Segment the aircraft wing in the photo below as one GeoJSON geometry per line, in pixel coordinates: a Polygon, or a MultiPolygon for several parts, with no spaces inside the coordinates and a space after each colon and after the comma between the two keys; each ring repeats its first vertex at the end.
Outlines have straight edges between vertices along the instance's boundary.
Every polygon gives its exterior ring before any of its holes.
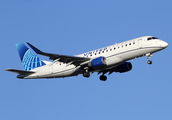
{"type": "Polygon", "coordinates": [[[30,71],[19,70],[13,69],[5,69],[5,71],[11,71],[9,72],[17,73],[21,75],[29,75],[34,73],[36,72],[30,71]]]}
{"type": "Polygon", "coordinates": [[[82,63],[90,60],[90,58],[86,58],[71,56],[57,54],[47,53],[43,52],[31,44],[29,43],[27,43],[36,53],[42,55],[50,57],[48,58],[50,59],[59,61],[65,63],[74,64],[76,66],[80,65],[82,63]]]}

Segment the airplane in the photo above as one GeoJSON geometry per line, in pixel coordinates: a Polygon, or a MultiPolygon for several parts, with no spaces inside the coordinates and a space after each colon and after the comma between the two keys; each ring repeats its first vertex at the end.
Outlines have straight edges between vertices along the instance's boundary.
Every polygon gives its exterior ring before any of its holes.
{"type": "Polygon", "coordinates": [[[17,49],[22,63],[25,70],[10,69],[6,69],[6,71],[14,72],[20,74],[16,77],[22,79],[28,79],[51,78],[62,78],[72,76],[76,76],[80,74],[87,78],[90,77],[90,73],[97,72],[100,74],[100,80],[102,81],[106,81],[107,79],[106,75],[104,74],[108,73],[108,75],[112,74],[113,72],[117,72],[122,73],[130,71],[132,68],[132,64],[127,60],[135,59],[144,56],[146,56],[148,60],[147,63],[152,65],[152,60],[151,62],[150,58],[153,54],[154,53],[164,49],[168,46],[168,43],[156,37],[150,36],[144,36],[142,37],[136,38],[131,40],[116,44],[98,49],[94,50],[81,54],[73,56],[62,55],[58,54],[47,53],[40,50],[31,44],[27,43],[33,51],[35,51],[33,52],[26,46],[22,43],[20,43],[16,44],[17,49]],[[34,54],[34,52],[37,54],[49,57],[49,59],[53,60],[53,62],[41,60],[38,56],[34,54]]]}

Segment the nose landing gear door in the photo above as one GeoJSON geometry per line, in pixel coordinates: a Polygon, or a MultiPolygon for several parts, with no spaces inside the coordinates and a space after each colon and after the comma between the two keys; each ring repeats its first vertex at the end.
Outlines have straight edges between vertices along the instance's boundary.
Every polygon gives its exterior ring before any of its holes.
{"type": "Polygon", "coordinates": [[[138,47],[141,48],[142,48],[142,39],[138,39],[138,47]]]}

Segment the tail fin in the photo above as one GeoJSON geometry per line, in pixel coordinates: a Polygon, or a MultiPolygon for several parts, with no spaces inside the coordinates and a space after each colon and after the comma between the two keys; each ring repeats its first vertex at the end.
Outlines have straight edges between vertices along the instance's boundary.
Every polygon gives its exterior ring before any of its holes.
{"type": "Polygon", "coordinates": [[[22,63],[25,70],[28,71],[41,66],[45,65],[45,63],[38,57],[27,47],[22,43],[17,43],[19,44],[16,44],[17,49],[22,63]]]}

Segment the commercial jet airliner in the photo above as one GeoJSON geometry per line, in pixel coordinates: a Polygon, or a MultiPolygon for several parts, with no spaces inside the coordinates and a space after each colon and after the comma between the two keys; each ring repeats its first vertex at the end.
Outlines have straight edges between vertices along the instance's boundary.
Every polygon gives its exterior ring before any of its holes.
{"type": "Polygon", "coordinates": [[[16,78],[26,79],[49,78],[56,78],[74,76],[81,74],[85,77],[90,77],[90,73],[97,72],[100,74],[100,80],[105,81],[107,80],[106,73],[109,75],[114,72],[117,72],[122,73],[130,71],[132,69],[132,65],[130,62],[126,62],[129,60],[144,56],[147,56],[148,62],[148,64],[152,64],[152,61],[150,61],[150,58],[153,54],[154,53],[159,51],[167,47],[168,45],[169,44],[164,41],[163,41],[156,37],[150,36],[143,36],[145,37],[141,37],[120,43],[98,49],[81,54],[74,56],[70,56],[57,54],[47,53],[40,50],[31,44],[27,43],[30,47],[35,53],[49,57],[49,59],[53,60],[53,62],[45,61],[42,60],[37,56],[26,46],[22,43],[20,43],[16,44],[17,49],[22,63],[25,70],[7,69],[5,70],[16,73],[20,74],[16,78]]]}

